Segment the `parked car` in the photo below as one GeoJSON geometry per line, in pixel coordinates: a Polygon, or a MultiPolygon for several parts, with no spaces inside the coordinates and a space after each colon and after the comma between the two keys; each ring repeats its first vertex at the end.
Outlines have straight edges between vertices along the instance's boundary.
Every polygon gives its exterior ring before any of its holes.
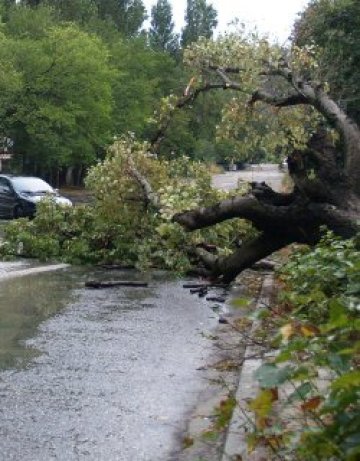
{"type": "Polygon", "coordinates": [[[45,181],[37,177],[33,177],[9,175],[0,175],[0,217],[6,218],[33,217],[36,210],[36,204],[41,200],[47,197],[52,197],[57,204],[71,206],[72,202],[68,199],[59,195],[58,191],[54,189],[45,181]]]}

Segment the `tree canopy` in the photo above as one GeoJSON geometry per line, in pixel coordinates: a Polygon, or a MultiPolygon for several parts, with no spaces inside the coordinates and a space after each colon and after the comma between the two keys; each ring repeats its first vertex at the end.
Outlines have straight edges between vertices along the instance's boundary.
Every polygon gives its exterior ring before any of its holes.
{"type": "Polygon", "coordinates": [[[172,19],[172,9],[170,3],[166,0],[160,0],[151,8],[151,26],[149,32],[149,37],[150,45],[156,50],[167,51],[173,54],[179,50],[179,41],[178,36],[174,31],[174,23],[172,19]]]}
{"type": "Polygon", "coordinates": [[[256,261],[293,242],[314,244],[320,239],[322,225],[345,237],[354,236],[358,231],[360,182],[360,129],[335,102],[319,79],[321,72],[312,53],[305,49],[294,47],[290,53],[257,38],[253,34],[248,37],[228,35],[215,41],[200,40],[187,50],[185,58],[196,74],[183,97],[172,101],[168,109],[169,113],[193,102],[201,94],[216,90],[236,91],[237,96],[231,100],[224,112],[224,130],[229,133],[241,131],[242,141],[251,147],[260,142],[272,148],[285,148],[288,154],[289,171],[294,183],[294,190],[290,193],[277,193],[265,184],[253,184],[249,196],[221,202],[209,208],[198,208],[175,215],[174,220],[189,230],[205,228],[235,217],[249,219],[259,231],[259,236],[243,245],[230,256],[213,255],[205,251],[198,251],[201,260],[211,274],[230,281],[241,271],[256,261]],[[344,149],[339,151],[335,143],[337,136],[341,139],[344,149]],[[267,130],[263,134],[258,131],[258,122],[267,130]]]}
{"type": "MultiPolygon", "coordinates": [[[[154,113],[159,111],[162,97],[169,93],[180,94],[192,75],[181,63],[182,53],[177,35],[173,31],[172,11],[168,2],[160,0],[152,9],[152,24],[148,34],[141,30],[145,14],[141,2],[98,2],[94,0],[47,0],[14,2],[1,0],[0,11],[4,22],[3,29],[4,39],[10,40],[12,53],[11,57],[6,49],[2,50],[2,68],[6,70],[3,84],[10,90],[4,92],[0,125],[3,137],[13,138],[14,159],[9,169],[40,174],[55,182],[64,182],[66,169],[79,170],[78,180],[84,176],[80,170],[103,156],[107,145],[114,135],[120,135],[130,131],[134,132],[141,138],[152,137],[154,130],[154,113]],[[33,71],[35,80],[45,65],[39,63],[49,59],[49,38],[55,29],[64,31],[71,27],[81,35],[82,39],[91,41],[100,51],[94,53],[103,68],[103,84],[99,84],[99,92],[109,87],[98,108],[83,100],[76,103],[87,116],[74,116],[75,105],[66,103],[74,90],[66,87],[67,83],[71,86],[72,82],[66,66],[57,65],[57,75],[52,68],[46,74],[47,86],[55,88],[57,100],[53,100],[52,92],[31,91],[32,101],[28,99],[30,89],[21,93],[20,87],[36,85],[30,78],[33,71]],[[43,106],[48,95],[48,116],[58,121],[44,123],[40,131],[36,129],[35,119],[40,125],[42,118],[35,115],[37,108],[43,106]],[[29,47],[29,56],[23,61],[15,56],[26,54],[25,47],[29,47]],[[15,118],[14,111],[20,116],[21,100],[24,106],[20,120],[15,118]],[[15,88],[21,95],[21,99],[14,95],[15,88]],[[64,128],[64,137],[59,134],[64,128]],[[13,96],[17,104],[11,103],[13,96]],[[8,74],[10,82],[5,82],[8,74]],[[66,75],[60,77],[62,70],[66,75]],[[77,132],[80,139],[75,139],[77,132]]],[[[227,157],[226,143],[215,139],[215,127],[221,118],[217,106],[228,99],[220,94],[215,99],[199,98],[195,103],[195,111],[189,110],[177,115],[168,131],[167,142],[162,143],[161,154],[166,157],[185,154],[195,158],[214,160],[227,157]]],[[[73,68],[74,73],[81,68],[80,76],[93,73],[93,63],[90,55],[78,53],[73,68]]],[[[65,50],[65,45],[60,44],[58,50],[65,50]]]]}
{"type": "MultiPolygon", "coordinates": [[[[33,30],[28,36],[24,33],[23,38],[4,38],[10,62],[18,76],[18,84],[16,98],[8,108],[8,116],[5,122],[7,135],[14,139],[17,152],[17,161],[22,163],[26,170],[34,172],[34,168],[44,172],[50,168],[71,165],[86,165],[94,161],[96,149],[108,142],[110,135],[110,118],[112,107],[111,85],[112,73],[108,61],[109,55],[100,40],[81,31],[75,26],[54,26],[43,32],[44,36],[40,38],[33,38],[33,30]]],[[[29,23],[33,29],[30,15],[29,23]]]]}
{"type": "Polygon", "coordinates": [[[296,23],[293,34],[295,43],[299,46],[312,47],[322,72],[321,79],[328,82],[330,86],[330,93],[353,118],[358,122],[360,121],[360,88],[357,72],[360,55],[360,3],[356,0],[312,0],[296,23]]]}
{"type": "Polygon", "coordinates": [[[182,32],[182,44],[184,47],[198,40],[200,37],[211,38],[213,34],[213,31],[217,24],[217,13],[213,6],[207,4],[206,0],[187,0],[187,4],[185,16],[185,26],[182,32]]]}

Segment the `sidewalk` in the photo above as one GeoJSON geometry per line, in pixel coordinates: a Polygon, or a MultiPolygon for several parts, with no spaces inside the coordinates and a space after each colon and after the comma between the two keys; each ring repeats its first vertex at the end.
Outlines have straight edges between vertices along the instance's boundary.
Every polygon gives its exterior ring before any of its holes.
{"type": "MultiPolygon", "coordinates": [[[[262,365],[262,359],[252,357],[258,357],[261,352],[258,346],[254,345],[249,345],[246,349],[244,357],[244,363],[241,369],[237,391],[235,396],[236,404],[228,429],[227,434],[222,461],[235,461],[266,460],[268,459],[265,448],[261,446],[257,448],[250,454],[248,453],[247,442],[247,436],[249,423],[253,418],[251,412],[247,409],[249,400],[254,399],[259,389],[257,384],[253,377],[253,373],[262,365]]],[[[273,275],[266,275],[263,282],[261,292],[258,300],[255,309],[259,309],[269,305],[273,287],[273,275]]],[[[251,335],[255,332],[259,326],[260,321],[254,321],[251,330],[251,335]]]]}
{"type": "Polygon", "coordinates": [[[244,271],[226,296],[227,302],[213,313],[219,318],[219,326],[212,336],[214,353],[205,367],[199,371],[208,385],[204,386],[204,390],[198,397],[198,404],[188,418],[188,425],[183,441],[184,448],[180,456],[170,461],[237,461],[246,459],[247,446],[245,425],[248,421],[241,409],[247,407],[246,400],[255,397],[257,390],[252,374],[261,364],[261,360],[251,358],[262,354],[263,350],[259,351],[251,344],[251,333],[257,329],[257,322],[252,323],[247,319],[248,314],[268,303],[273,286],[273,275],[251,271],[244,271]],[[235,306],[236,300],[245,298],[251,300],[248,306],[235,306]]]}

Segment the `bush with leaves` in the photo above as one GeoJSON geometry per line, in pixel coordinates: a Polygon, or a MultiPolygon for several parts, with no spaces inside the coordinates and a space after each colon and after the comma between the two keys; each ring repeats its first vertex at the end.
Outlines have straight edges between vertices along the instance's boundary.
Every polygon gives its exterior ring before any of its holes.
{"type": "Polygon", "coordinates": [[[280,294],[280,304],[271,312],[266,312],[267,324],[272,323],[278,330],[278,336],[272,345],[280,350],[274,359],[264,364],[254,373],[262,389],[250,405],[257,417],[256,429],[251,438],[252,443],[258,439],[266,440],[276,453],[275,458],[287,460],[358,460],[360,455],[360,370],[360,248],[356,239],[344,241],[327,232],[315,250],[305,249],[293,255],[279,275],[285,287],[280,294]],[[276,403],[279,392],[283,397],[276,403]]]}
{"type": "Polygon", "coordinates": [[[95,248],[90,248],[89,229],[95,232],[95,221],[91,208],[85,206],[73,207],[65,207],[57,205],[50,197],[38,203],[36,215],[33,220],[22,218],[12,221],[4,227],[4,237],[0,249],[0,253],[3,258],[21,256],[35,258],[44,261],[57,259],[76,263],[81,262],[95,262],[97,257],[94,253],[95,248]]]}
{"type": "Polygon", "coordinates": [[[235,220],[207,229],[188,234],[176,223],[172,222],[172,216],[177,212],[194,207],[210,205],[226,194],[211,187],[211,176],[204,164],[191,161],[186,156],[171,160],[159,159],[149,155],[147,143],[139,142],[130,137],[117,140],[109,151],[106,160],[90,170],[87,180],[87,186],[94,192],[96,199],[96,212],[110,227],[115,225],[120,226],[122,232],[118,232],[119,245],[130,245],[133,257],[138,265],[143,268],[151,266],[160,267],[182,272],[190,268],[189,249],[205,241],[218,247],[220,252],[227,252],[231,241],[252,231],[250,226],[241,220],[235,220]],[[138,172],[147,178],[157,202],[157,207],[152,203],[146,203],[141,185],[136,181],[129,165],[129,157],[138,172]]]}
{"type": "Polygon", "coordinates": [[[181,273],[191,268],[191,249],[204,242],[215,245],[220,253],[228,253],[232,242],[253,232],[252,228],[245,221],[236,219],[216,226],[189,234],[185,232],[179,224],[172,222],[172,216],[177,212],[188,208],[210,205],[229,194],[211,188],[211,176],[206,166],[183,157],[171,161],[155,158],[148,154],[148,145],[129,136],[115,141],[104,160],[90,170],[86,181],[88,189],[94,194],[94,201],[91,205],[64,209],[49,201],[41,203],[33,220],[20,219],[11,223],[5,231],[5,240],[1,248],[2,255],[17,254],[44,259],[54,258],[76,263],[106,263],[131,264],[143,269],[154,267],[169,269],[181,273]],[[148,202],[140,183],[133,174],[132,167],[147,179],[158,206],[148,202]]]}

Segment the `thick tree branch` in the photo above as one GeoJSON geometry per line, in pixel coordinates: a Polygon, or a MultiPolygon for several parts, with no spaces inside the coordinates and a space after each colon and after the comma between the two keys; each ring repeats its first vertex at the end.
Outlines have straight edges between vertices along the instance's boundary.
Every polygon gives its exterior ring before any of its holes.
{"type": "Polygon", "coordinates": [[[285,64],[279,67],[268,70],[274,75],[282,76],[286,80],[291,83],[298,96],[297,98],[293,93],[288,100],[283,102],[275,100],[271,101],[271,98],[267,98],[266,92],[263,94],[261,100],[267,103],[281,107],[285,105],[309,104],[319,111],[330,124],[335,127],[341,136],[345,145],[345,170],[357,195],[360,195],[360,151],[359,147],[360,143],[360,129],[346,114],[324,90],[322,86],[305,80],[300,78],[295,79],[290,68],[285,64]],[[284,105],[278,105],[279,102],[284,105]]]}
{"type": "Polygon", "coordinates": [[[303,104],[310,104],[309,100],[303,95],[295,92],[290,94],[286,96],[274,96],[269,93],[262,90],[257,90],[252,94],[251,98],[248,103],[249,106],[253,106],[257,101],[261,101],[278,108],[291,106],[303,104]]]}
{"type": "Polygon", "coordinates": [[[283,77],[286,81],[290,83],[294,91],[290,94],[284,97],[274,96],[265,91],[261,90],[255,91],[249,102],[250,107],[256,102],[261,101],[276,107],[284,107],[302,104],[312,105],[315,109],[319,111],[330,124],[337,129],[342,138],[345,145],[345,171],[350,181],[352,187],[358,196],[360,195],[360,129],[346,114],[324,90],[322,85],[316,84],[300,78],[295,78],[290,68],[285,62],[281,65],[275,68],[270,65],[268,70],[264,71],[263,75],[275,75],[283,77]]]}
{"type": "Polygon", "coordinates": [[[204,250],[198,251],[198,256],[207,269],[210,270],[213,275],[221,279],[222,282],[229,283],[234,280],[239,273],[245,269],[250,267],[255,263],[292,242],[292,238],[287,238],[283,236],[278,236],[265,233],[251,240],[246,242],[237,250],[232,255],[225,257],[211,255],[204,250]]]}
{"type": "Polygon", "coordinates": [[[239,74],[245,70],[239,67],[223,67],[211,65],[210,64],[208,68],[211,70],[216,71],[220,69],[224,72],[227,73],[239,74]]]}
{"type": "Polygon", "coordinates": [[[359,209],[343,210],[327,203],[313,203],[301,194],[284,194],[283,204],[280,198],[281,194],[273,195],[266,191],[265,198],[260,195],[256,196],[237,197],[219,202],[215,205],[182,212],[175,215],[172,220],[182,225],[188,231],[208,227],[232,218],[240,218],[248,220],[259,230],[270,235],[276,235],[281,239],[290,239],[294,241],[311,244],[318,239],[320,226],[325,225],[339,235],[346,238],[355,235],[359,230],[359,225],[356,220],[359,215],[359,209]]]}
{"type": "Polygon", "coordinates": [[[160,145],[171,122],[172,116],[174,112],[187,106],[193,104],[200,94],[220,89],[225,90],[243,91],[242,85],[229,78],[226,74],[227,71],[236,73],[240,72],[240,69],[230,68],[223,69],[218,67],[212,67],[212,70],[215,70],[217,75],[221,80],[221,82],[212,82],[214,83],[207,82],[202,86],[192,90],[193,79],[191,79],[182,96],[178,98],[171,113],[150,140],[151,152],[155,154],[158,153],[160,145]]]}
{"type": "Polygon", "coordinates": [[[277,206],[288,206],[293,203],[296,198],[296,192],[286,193],[280,193],[276,192],[264,182],[258,183],[260,182],[250,182],[251,188],[251,194],[258,199],[263,203],[271,204],[277,206]]]}
{"type": "MultiPolygon", "coordinates": [[[[321,236],[321,226],[326,226],[337,234],[345,238],[353,237],[360,229],[359,223],[357,221],[358,213],[341,210],[337,207],[322,203],[304,202],[290,198],[290,193],[287,198],[291,203],[287,206],[266,205],[254,197],[235,198],[231,200],[226,200],[211,207],[188,211],[175,215],[174,220],[188,230],[200,229],[234,217],[249,219],[262,233],[256,238],[246,242],[230,256],[223,257],[210,253],[202,248],[197,248],[196,253],[201,262],[212,275],[219,278],[224,282],[229,283],[243,270],[251,266],[256,262],[285,246],[293,242],[306,243],[312,245],[317,243],[321,236]]],[[[266,200],[269,200],[267,186],[264,185],[266,200]]],[[[276,202],[281,197],[275,197],[276,202]]]]}
{"type": "MultiPolygon", "coordinates": [[[[181,225],[188,231],[208,227],[232,218],[239,218],[248,220],[253,224],[255,228],[262,232],[273,233],[280,236],[293,234],[294,239],[300,241],[307,241],[310,237],[313,227],[313,223],[309,226],[312,216],[307,216],[307,210],[301,202],[294,201],[287,205],[276,205],[273,203],[279,203],[280,194],[275,193],[273,202],[270,197],[267,191],[265,198],[252,196],[241,197],[234,197],[230,199],[224,200],[212,206],[195,209],[176,214],[172,219],[181,225]]],[[[295,198],[284,193],[284,203],[290,202],[295,198]]]]}
{"type": "Polygon", "coordinates": [[[265,212],[264,208],[256,198],[251,196],[245,197],[240,196],[222,201],[212,206],[204,208],[204,207],[182,212],[174,215],[173,220],[183,226],[186,230],[190,231],[207,227],[226,220],[239,217],[250,220],[253,222],[261,222],[265,212]]]}
{"type": "Polygon", "coordinates": [[[136,167],[133,159],[129,156],[127,159],[128,169],[129,173],[135,180],[139,185],[143,192],[144,200],[147,205],[151,204],[153,207],[158,209],[160,207],[159,198],[157,194],[153,190],[150,184],[146,178],[139,171],[136,167]]]}
{"type": "Polygon", "coordinates": [[[216,71],[217,75],[222,79],[225,85],[226,89],[232,89],[238,91],[242,91],[243,88],[241,84],[230,79],[224,70],[220,68],[219,67],[216,71]]]}
{"type": "Polygon", "coordinates": [[[221,89],[225,90],[230,88],[224,83],[207,83],[199,88],[192,90],[188,85],[184,92],[183,96],[179,97],[175,103],[173,109],[166,119],[158,129],[155,133],[150,140],[150,151],[154,154],[158,154],[160,146],[165,136],[167,130],[171,122],[173,114],[178,110],[190,105],[193,104],[200,94],[208,92],[214,90],[221,89]]]}
{"type": "Polygon", "coordinates": [[[322,90],[318,89],[315,93],[315,98],[313,102],[314,107],[321,113],[322,113],[327,120],[334,125],[342,137],[345,147],[345,170],[351,182],[356,193],[360,196],[360,142],[360,129],[332,99],[322,90]]]}

